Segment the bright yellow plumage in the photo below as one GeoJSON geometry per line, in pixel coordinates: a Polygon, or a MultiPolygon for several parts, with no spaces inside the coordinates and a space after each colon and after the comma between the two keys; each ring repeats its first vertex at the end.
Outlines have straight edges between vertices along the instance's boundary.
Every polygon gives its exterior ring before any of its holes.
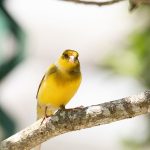
{"type": "Polygon", "coordinates": [[[62,106],[65,106],[75,94],[79,86],[81,81],[80,64],[78,58],[78,54],[76,51],[72,50],[67,50],[63,52],[62,56],[61,56],[56,64],[52,64],[46,73],[41,82],[37,95],[37,117],[38,119],[44,117],[50,116],[52,114],[62,106]]]}

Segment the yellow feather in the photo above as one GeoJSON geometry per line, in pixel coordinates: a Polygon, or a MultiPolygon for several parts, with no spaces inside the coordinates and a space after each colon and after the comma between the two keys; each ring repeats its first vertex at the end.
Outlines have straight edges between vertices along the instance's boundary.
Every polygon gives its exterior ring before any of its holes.
{"type": "MultiPolygon", "coordinates": [[[[62,106],[64,106],[69,102],[76,92],[79,87],[81,82],[81,78],[80,65],[78,58],[78,54],[76,51],[72,50],[65,50],[62,55],[58,60],[57,65],[53,64],[51,65],[46,73],[43,78],[39,86],[37,94],[37,119],[39,119],[43,117],[46,117],[51,115],[62,106]]],[[[38,146],[33,149],[37,150],[40,150],[41,145],[38,145],[38,146]]]]}
{"type": "Polygon", "coordinates": [[[57,66],[53,64],[54,65],[51,65],[44,77],[40,85],[37,95],[38,102],[37,109],[37,117],[38,119],[45,116],[45,115],[49,116],[52,114],[62,106],[64,106],[69,102],[76,92],[81,82],[80,64],[79,64],[77,52],[72,50],[68,50],[63,53],[68,54],[68,58],[64,58],[63,55],[59,58],[57,66]],[[73,62],[72,63],[69,59],[70,55],[71,57],[73,55],[77,60],[73,62]],[[45,109],[47,106],[46,115],[45,113],[45,109]]]}

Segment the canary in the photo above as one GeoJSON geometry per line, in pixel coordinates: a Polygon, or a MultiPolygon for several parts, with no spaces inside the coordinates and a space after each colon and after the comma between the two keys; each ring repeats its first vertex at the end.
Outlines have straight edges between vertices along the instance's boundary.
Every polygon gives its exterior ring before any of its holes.
{"type": "MultiPolygon", "coordinates": [[[[71,99],[74,96],[80,85],[82,77],[80,70],[80,63],[78,58],[79,56],[78,52],[74,50],[65,50],[60,57],[56,63],[51,65],[50,66],[42,79],[42,80],[39,86],[37,94],[37,119],[44,118],[45,118],[55,113],[58,109],[62,107],[64,108],[65,106],[71,99]]],[[[40,146],[38,146],[38,147],[40,150],[40,146]]]]}

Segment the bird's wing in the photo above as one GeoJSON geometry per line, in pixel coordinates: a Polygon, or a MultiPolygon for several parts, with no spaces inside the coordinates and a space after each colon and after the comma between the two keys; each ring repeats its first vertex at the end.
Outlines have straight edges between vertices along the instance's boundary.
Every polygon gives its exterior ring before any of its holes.
{"type": "Polygon", "coordinates": [[[56,72],[57,68],[58,67],[54,64],[52,64],[49,68],[48,70],[43,77],[40,83],[37,91],[36,98],[37,99],[39,91],[40,88],[46,76],[52,74],[56,72]]]}

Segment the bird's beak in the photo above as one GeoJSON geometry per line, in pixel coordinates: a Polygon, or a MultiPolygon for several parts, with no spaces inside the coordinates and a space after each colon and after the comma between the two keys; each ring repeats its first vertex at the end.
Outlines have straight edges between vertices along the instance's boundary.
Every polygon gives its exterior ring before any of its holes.
{"type": "Polygon", "coordinates": [[[71,56],[73,55],[69,56],[69,61],[71,62],[75,62],[75,56],[71,56]]]}

